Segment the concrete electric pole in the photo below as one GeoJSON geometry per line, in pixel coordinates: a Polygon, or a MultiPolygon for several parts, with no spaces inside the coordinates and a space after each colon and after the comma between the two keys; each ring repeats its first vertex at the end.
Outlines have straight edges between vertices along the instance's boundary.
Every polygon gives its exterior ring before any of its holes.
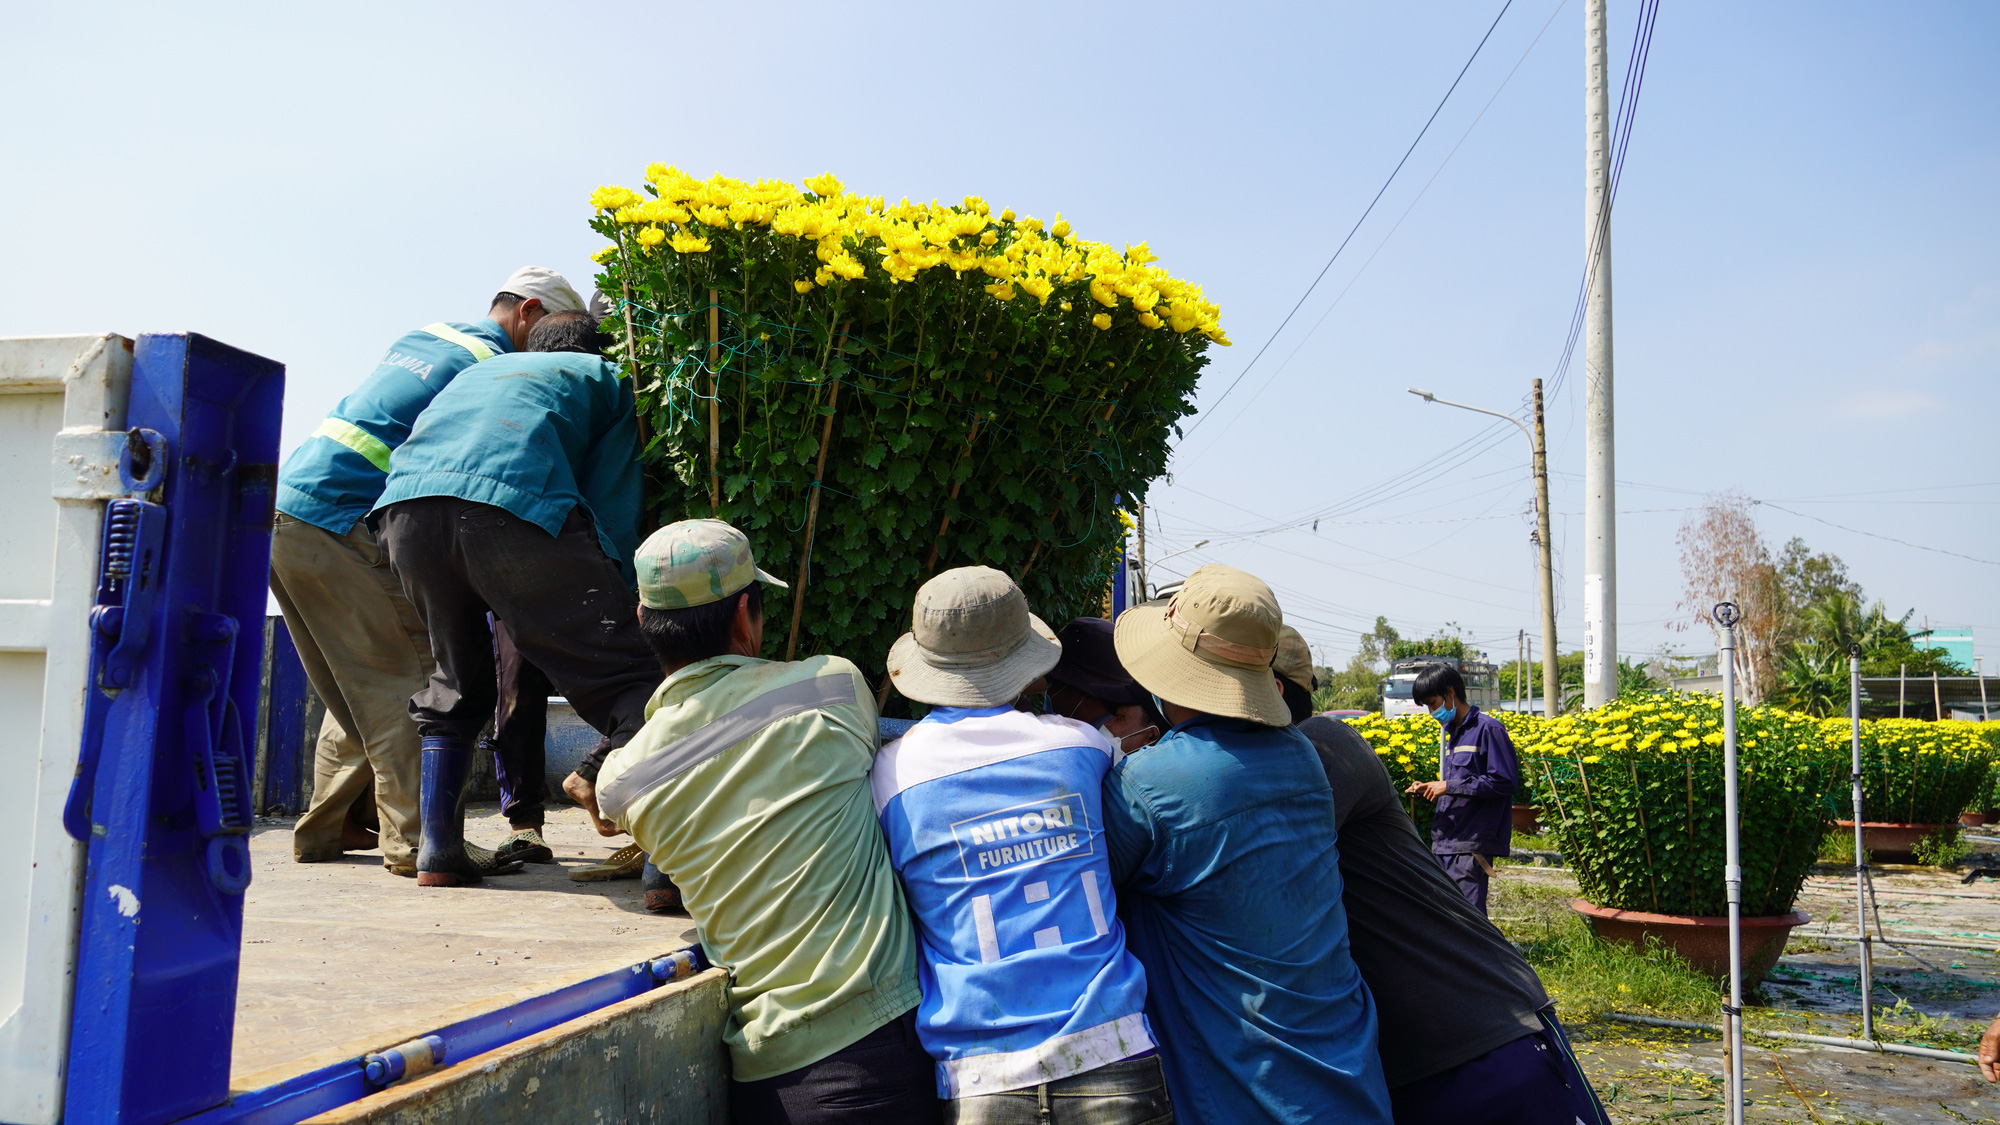
{"type": "Polygon", "coordinates": [[[1586,337],[1586,428],[1584,520],[1584,707],[1594,709],[1617,696],[1617,628],[1611,261],[1610,178],[1612,123],[1609,106],[1605,0],[1586,0],[1586,256],[1587,302],[1584,330],[1586,337]]]}
{"type": "Polygon", "coordinates": [[[1542,384],[1541,379],[1535,379],[1532,386],[1534,471],[1536,486],[1537,541],[1540,569],[1540,602],[1542,617],[1544,716],[1554,718],[1561,712],[1553,580],[1550,505],[1549,499],[1542,384]]]}

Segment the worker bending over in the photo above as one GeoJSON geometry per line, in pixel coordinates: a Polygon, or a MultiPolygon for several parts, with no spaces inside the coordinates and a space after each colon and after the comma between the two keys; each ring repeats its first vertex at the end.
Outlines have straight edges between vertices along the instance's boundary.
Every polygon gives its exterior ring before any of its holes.
{"type": "Polygon", "coordinates": [[[422,738],[423,834],[417,865],[420,886],[449,886],[479,881],[480,872],[464,849],[462,802],[476,738],[495,709],[496,677],[489,612],[506,624],[519,653],[543,671],[586,721],[616,747],[636,734],[660,673],[637,629],[631,562],[640,504],[639,442],[632,387],[603,355],[596,321],[585,312],[563,312],[545,316],[529,334],[526,353],[489,359],[464,372],[431,402],[396,455],[374,516],[390,562],[429,632],[434,671],[408,704],[422,738]]]}
{"type": "Polygon", "coordinates": [[[1486,911],[1492,858],[1511,855],[1512,797],[1518,785],[1518,759],[1503,724],[1467,702],[1461,673],[1447,665],[1432,664],[1418,674],[1411,694],[1442,727],[1440,779],[1410,784],[1405,791],[1435,803],[1431,847],[1438,860],[1468,899],[1482,914],[1486,911]]]}
{"type": "Polygon", "coordinates": [[[419,823],[419,740],[406,708],[431,670],[430,647],[421,618],[387,565],[376,536],[364,519],[382,493],[393,455],[433,398],[476,362],[522,349],[533,326],[547,313],[581,309],[582,301],[562,276],[541,267],[523,267],[505,281],[481,321],[436,323],[398,338],[375,368],[286,459],[279,475],[271,556],[271,586],[312,687],[327,707],[316,750],[311,803],[293,830],[293,850],[298,862],[321,862],[377,845],[362,823],[379,822],[384,865],[396,875],[414,875],[419,823]],[[373,788],[373,810],[359,807],[373,788]]]}
{"type": "Polygon", "coordinates": [[[1350,955],[1331,790],[1310,741],[1294,729],[1272,669],[1283,620],[1268,585],[1241,570],[1212,564],[1196,569],[1169,603],[1136,606],[1118,617],[1113,634],[1118,658],[1174,725],[1157,743],[1130,754],[1111,770],[1103,786],[1106,835],[1129,947],[1145,967],[1149,1024],[1157,1030],[1176,1119],[1203,1125],[1323,1121],[1384,1125],[1392,1119],[1376,1045],[1376,1010],[1350,955]]]}
{"type": "Polygon", "coordinates": [[[1173,1119],[1166,1084],[1145,1014],[1146,974],[1126,948],[1103,839],[1102,782],[1118,753],[1105,735],[1077,719],[1025,713],[1014,706],[1024,693],[1040,690],[1063,648],[1006,573],[975,565],[949,570],[924,583],[914,600],[912,629],[888,653],[888,674],[902,696],[931,707],[924,720],[878,753],[871,776],[876,808],[917,923],[923,1000],[916,1027],[937,1068],[937,1092],[953,1125],[997,1125],[1041,1119],[1055,1125],[1160,1125],[1173,1119]]]}
{"type": "Polygon", "coordinates": [[[710,960],[729,969],[728,1018],[723,1035],[732,1064],[731,1116],[742,1125],[829,1123],[904,1125],[939,1121],[932,1066],[915,1029],[919,990],[911,918],[869,796],[869,770],[879,736],[873,693],[853,662],[827,654],[787,663],[762,659],[762,584],[785,585],[757,569],[747,538],[725,522],[704,519],[673,523],[653,533],[638,551],[639,629],[667,676],[650,699],[645,729],[603,764],[593,811],[626,829],[679,888],[710,960]]]}
{"type": "Polygon", "coordinates": [[[1531,966],[1491,922],[1467,900],[1420,839],[1379,756],[1365,738],[1342,721],[1310,714],[1315,681],[1308,646],[1296,629],[1284,627],[1275,668],[1292,719],[1314,745],[1333,792],[1339,843],[1339,864],[1353,959],[1375,1000],[1381,1058],[1396,1125],[1510,1125],[1514,1122],[1606,1125],[1606,1118],[1555,1017],[1554,1007],[1531,966]]]}

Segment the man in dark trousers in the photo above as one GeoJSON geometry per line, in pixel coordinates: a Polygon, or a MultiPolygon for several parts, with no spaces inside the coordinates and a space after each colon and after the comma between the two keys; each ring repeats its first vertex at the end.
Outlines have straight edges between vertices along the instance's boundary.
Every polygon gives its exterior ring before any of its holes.
{"type": "Polygon", "coordinates": [[[1380,759],[1366,739],[1341,720],[1311,716],[1312,662],[1304,639],[1287,625],[1281,638],[1274,669],[1297,729],[1313,743],[1333,791],[1343,893],[1353,959],[1376,1002],[1380,1054],[1396,1125],[1604,1125],[1606,1119],[1571,1049],[1538,976],[1501,932],[1463,896],[1423,845],[1380,759]]]}
{"type": "Polygon", "coordinates": [[[1510,855],[1512,798],[1518,786],[1518,758],[1503,724],[1467,702],[1461,673],[1446,664],[1427,665],[1413,683],[1413,697],[1438,720],[1443,731],[1440,780],[1413,783],[1405,790],[1435,803],[1431,845],[1434,855],[1468,899],[1482,914],[1486,911],[1492,859],[1510,855]]]}
{"type": "Polygon", "coordinates": [[[481,879],[464,848],[462,801],[477,736],[495,708],[497,685],[489,613],[504,622],[519,653],[543,672],[606,742],[600,751],[625,744],[644,725],[644,706],[663,676],[638,628],[633,563],[640,507],[639,441],[632,386],[606,358],[596,321],[584,312],[544,316],[529,335],[526,354],[499,356],[468,368],[430,403],[394,456],[385,488],[373,514],[386,554],[428,631],[435,669],[409,706],[422,738],[422,837],[416,868],[422,886],[453,886],[481,879]]]}

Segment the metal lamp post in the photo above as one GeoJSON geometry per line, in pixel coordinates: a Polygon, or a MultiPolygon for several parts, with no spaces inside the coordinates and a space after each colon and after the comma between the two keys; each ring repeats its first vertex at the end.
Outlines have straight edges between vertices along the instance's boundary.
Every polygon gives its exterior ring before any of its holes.
{"type": "Polygon", "coordinates": [[[1726,1121],[1733,1125],[1743,1125],[1744,1075],[1742,1017],[1742,974],[1740,828],[1735,668],[1734,663],[1735,638],[1734,627],[1740,618],[1740,610],[1733,602],[1718,602],[1712,616],[1722,629],[1721,658],[1724,682],[1723,688],[1725,836],[1725,879],[1729,942],[1729,1002],[1723,1007],[1729,1050],[1729,1069],[1726,1093],[1729,1101],[1726,1121]]]}
{"type": "Polygon", "coordinates": [[[1210,540],[1204,539],[1188,548],[1173,552],[1149,563],[1142,561],[1141,568],[1141,601],[1149,600],[1151,592],[1150,574],[1150,565],[1156,565],[1174,557],[1197,550],[1209,544],[1210,540]]]}
{"type": "Polygon", "coordinates": [[[1860,988],[1863,1028],[1862,1039],[1875,1040],[1872,1022],[1872,949],[1867,926],[1867,890],[1868,870],[1863,844],[1863,818],[1864,806],[1860,714],[1860,647],[1850,644],[1850,707],[1852,770],[1851,777],[1857,907],[1856,923],[1860,938],[1860,988]]]}
{"type": "Polygon", "coordinates": [[[1552,546],[1547,464],[1542,415],[1542,380],[1535,379],[1533,386],[1534,430],[1511,415],[1439,398],[1430,392],[1408,387],[1409,392],[1429,402],[1460,408],[1506,420],[1520,429],[1531,445],[1536,507],[1542,620],[1544,715],[1552,718],[1560,713],[1559,669],[1556,662],[1556,630],[1553,594],[1552,546]]]}

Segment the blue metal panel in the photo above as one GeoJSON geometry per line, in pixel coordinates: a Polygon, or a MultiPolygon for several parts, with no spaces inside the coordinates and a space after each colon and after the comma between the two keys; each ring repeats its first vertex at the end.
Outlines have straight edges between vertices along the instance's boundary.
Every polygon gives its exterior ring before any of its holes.
{"type": "Polygon", "coordinates": [[[309,800],[311,780],[310,756],[312,741],[305,727],[309,687],[303,666],[283,617],[268,617],[268,691],[264,706],[264,773],[252,788],[260,795],[258,809],[269,814],[302,814],[309,800]]]}
{"type": "Polygon", "coordinates": [[[71,1122],[162,1123],[223,1103],[227,1088],[251,817],[246,732],[256,731],[271,520],[283,385],[283,366],[195,335],[146,335],[135,347],[128,414],[127,485],[146,500],[112,501],[112,519],[140,545],[123,553],[124,576],[107,567],[94,619],[93,686],[78,784],[67,820],[88,843],[65,1117],[71,1122]]]}

